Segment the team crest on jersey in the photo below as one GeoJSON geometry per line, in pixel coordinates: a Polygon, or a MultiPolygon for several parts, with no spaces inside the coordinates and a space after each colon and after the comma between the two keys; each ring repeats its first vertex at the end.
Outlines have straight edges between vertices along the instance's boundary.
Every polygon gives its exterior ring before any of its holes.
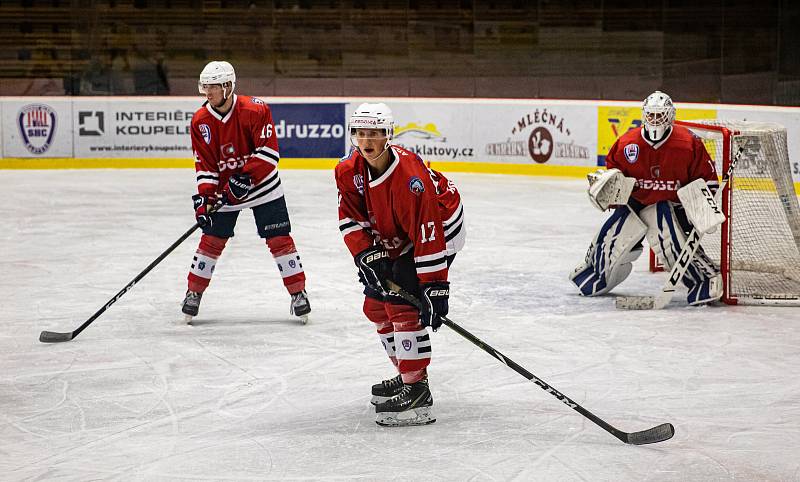
{"type": "Polygon", "coordinates": [[[422,194],[425,190],[424,185],[420,178],[416,176],[414,176],[409,179],[408,187],[413,194],[418,195],[422,194]]]}
{"type": "Polygon", "coordinates": [[[23,107],[19,112],[17,118],[17,125],[26,148],[33,154],[42,154],[48,150],[52,143],[56,127],[56,113],[50,106],[42,104],[31,104],[23,107]]]}
{"type": "Polygon", "coordinates": [[[659,178],[660,176],[660,166],[656,166],[651,166],[650,170],[651,172],[651,177],[655,178],[659,178]]]}
{"type": "Polygon", "coordinates": [[[636,144],[627,144],[624,149],[624,153],[627,160],[631,164],[636,162],[638,158],[639,152],[639,146],[636,144]]]}
{"type": "Polygon", "coordinates": [[[258,98],[254,97],[252,97],[252,102],[256,104],[265,105],[265,102],[262,100],[258,98]]]}
{"type": "Polygon", "coordinates": [[[227,156],[230,157],[235,156],[235,148],[233,144],[229,143],[222,146],[221,147],[221,151],[223,155],[223,156],[227,156]]]}
{"type": "Polygon", "coordinates": [[[357,174],[353,176],[353,181],[354,185],[360,194],[363,195],[364,193],[364,184],[363,175],[359,174],[357,174]]]}
{"type": "Polygon", "coordinates": [[[402,341],[402,345],[405,351],[410,351],[412,347],[412,345],[411,340],[405,339],[403,340],[402,341]]]}
{"type": "Polygon", "coordinates": [[[206,124],[199,124],[199,129],[206,144],[210,144],[211,140],[211,131],[210,127],[206,124]]]}

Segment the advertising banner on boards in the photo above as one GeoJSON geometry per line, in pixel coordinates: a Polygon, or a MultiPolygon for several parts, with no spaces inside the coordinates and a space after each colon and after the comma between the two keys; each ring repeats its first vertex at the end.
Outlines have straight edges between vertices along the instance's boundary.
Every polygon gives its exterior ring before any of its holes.
{"type": "Polygon", "coordinates": [[[345,153],[346,145],[349,141],[346,132],[345,103],[271,103],[271,108],[281,155],[284,158],[341,158],[345,153]]]}
{"type": "Polygon", "coordinates": [[[75,157],[80,158],[115,157],[120,158],[193,158],[189,130],[193,113],[202,103],[201,99],[190,100],[143,98],[107,99],[87,99],[75,98],[73,105],[73,128],[75,157]]]}
{"type": "MultiPolygon", "coordinates": [[[[473,162],[481,160],[477,157],[473,138],[475,107],[470,104],[429,100],[403,103],[399,102],[390,104],[395,120],[395,134],[392,142],[418,154],[425,161],[473,162]]],[[[353,105],[352,110],[358,105],[353,105]]]]}
{"type": "Polygon", "coordinates": [[[67,98],[57,98],[44,97],[40,98],[11,99],[2,101],[2,153],[3,157],[73,157],[72,134],[72,123],[71,100],[67,98]]]}
{"type": "Polygon", "coordinates": [[[597,122],[596,107],[590,104],[578,104],[533,102],[529,104],[518,104],[480,105],[476,113],[477,121],[475,136],[475,142],[478,154],[483,162],[588,166],[595,165],[594,153],[597,140],[597,122]]]}
{"type": "MultiPolygon", "coordinates": [[[[598,166],[604,166],[607,153],[618,138],[630,130],[642,127],[641,103],[628,103],[618,105],[601,105],[597,107],[597,115],[598,135],[596,155],[598,166]]],[[[677,108],[677,119],[684,120],[712,119],[716,118],[716,109],[701,109],[693,106],[677,108]]]]}

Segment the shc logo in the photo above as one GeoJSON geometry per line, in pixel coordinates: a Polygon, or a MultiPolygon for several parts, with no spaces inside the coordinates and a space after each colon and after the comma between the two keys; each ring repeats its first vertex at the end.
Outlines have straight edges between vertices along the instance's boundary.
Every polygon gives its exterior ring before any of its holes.
{"type": "Polygon", "coordinates": [[[409,179],[408,185],[410,190],[414,194],[418,196],[423,193],[425,189],[423,183],[419,177],[414,176],[409,179]]]}
{"type": "Polygon", "coordinates": [[[355,174],[353,178],[354,185],[358,191],[360,195],[364,196],[364,182],[363,175],[359,174],[355,174]]]}
{"type": "Polygon", "coordinates": [[[57,119],[55,111],[49,105],[39,104],[32,104],[24,106],[19,112],[17,119],[17,124],[24,143],[27,149],[34,154],[42,154],[46,152],[52,143],[56,129],[56,123],[57,119]]]}
{"type": "Polygon", "coordinates": [[[199,129],[206,144],[210,144],[211,140],[211,132],[210,127],[206,124],[199,124],[199,129]]]}
{"type": "Polygon", "coordinates": [[[625,156],[628,162],[632,164],[636,162],[638,158],[639,152],[639,146],[636,144],[629,144],[625,146],[624,151],[625,156]]]}
{"type": "Polygon", "coordinates": [[[79,127],[79,136],[100,136],[104,134],[104,112],[100,111],[79,111],[78,115],[79,127]]]}
{"type": "Polygon", "coordinates": [[[412,347],[412,345],[411,340],[405,339],[403,340],[402,341],[402,347],[403,347],[405,351],[410,351],[412,347]]]}

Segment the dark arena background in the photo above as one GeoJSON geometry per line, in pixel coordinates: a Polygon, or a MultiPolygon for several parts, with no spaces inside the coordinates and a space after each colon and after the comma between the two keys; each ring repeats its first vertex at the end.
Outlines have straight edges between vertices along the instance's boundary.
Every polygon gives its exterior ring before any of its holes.
{"type": "MultiPolygon", "coordinates": [[[[0,224],[0,480],[75,480],[656,481],[800,481],[800,22],[800,1],[443,0],[373,1],[205,0],[0,0],[0,181],[4,203],[0,224]],[[398,180],[415,196],[435,191],[426,167],[447,176],[440,190],[460,193],[465,244],[448,270],[449,304],[446,326],[396,343],[396,352],[430,342],[429,384],[436,423],[420,426],[380,427],[372,399],[372,385],[397,375],[379,338],[364,312],[364,295],[354,258],[342,237],[376,227],[377,221],[343,216],[334,172],[353,151],[350,124],[362,103],[385,103],[393,115],[392,153],[409,151],[422,175],[398,180]],[[569,276],[589,259],[619,259],[611,241],[603,241],[613,255],[585,255],[609,215],[590,204],[587,179],[609,174],[607,167],[642,165],[645,146],[629,140],[644,127],[643,101],[656,91],[670,95],[688,146],[700,139],[710,158],[700,163],[725,184],[714,200],[726,221],[706,234],[685,230],[720,273],[721,299],[702,306],[688,306],[692,292],[662,269],[647,240],[625,281],[603,296],[581,296],[569,276]],[[220,176],[253,161],[280,167],[265,192],[284,192],[296,254],[282,244],[273,254],[258,233],[288,226],[283,218],[256,225],[246,208],[219,259],[201,239],[192,197],[203,183],[229,184],[220,176]],[[273,123],[259,131],[271,144],[241,153],[233,141],[196,153],[221,137],[222,116],[198,92],[199,73],[214,60],[231,62],[236,74],[234,95],[255,97],[270,108],[273,123]],[[190,271],[196,276],[210,265],[214,275],[196,315],[188,321],[182,309],[190,271]],[[288,270],[303,269],[311,310],[306,323],[289,311],[288,270]],[[612,147],[624,135],[628,140],[615,159],[612,147]]],[[[623,180],[642,190],[678,190],[673,179],[660,179],[671,159],[649,168],[651,177],[623,180]]],[[[342,186],[372,193],[398,169],[375,180],[348,174],[342,186]]],[[[422,240],[455,239],[443,224],[422,224],[422,240]]],[[[426,254],[414,262],[417,273],[435,264],[426,254]]],[[[223,84],[204,83],[208,95],[223,84]]]]}

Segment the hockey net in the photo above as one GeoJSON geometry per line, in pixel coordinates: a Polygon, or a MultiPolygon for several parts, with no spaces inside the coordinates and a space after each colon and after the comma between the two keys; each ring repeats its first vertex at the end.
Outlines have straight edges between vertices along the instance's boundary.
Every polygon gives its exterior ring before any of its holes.
{"type": "Polygon", "coordinates": [[[703,140],[720,173],[724,172],[741,145],[744,149],[722,197],[722,207],[727,219],[720,229],[703,237],[702,245],[708,255],[718,263],[722,272],[724,289],[723,301],[729,304],[777,304],[800,305],[800,208],[792,176],[788,150],[786,128],[770,123],[722,120],[675,122],[686,127],[703,140]]]}

